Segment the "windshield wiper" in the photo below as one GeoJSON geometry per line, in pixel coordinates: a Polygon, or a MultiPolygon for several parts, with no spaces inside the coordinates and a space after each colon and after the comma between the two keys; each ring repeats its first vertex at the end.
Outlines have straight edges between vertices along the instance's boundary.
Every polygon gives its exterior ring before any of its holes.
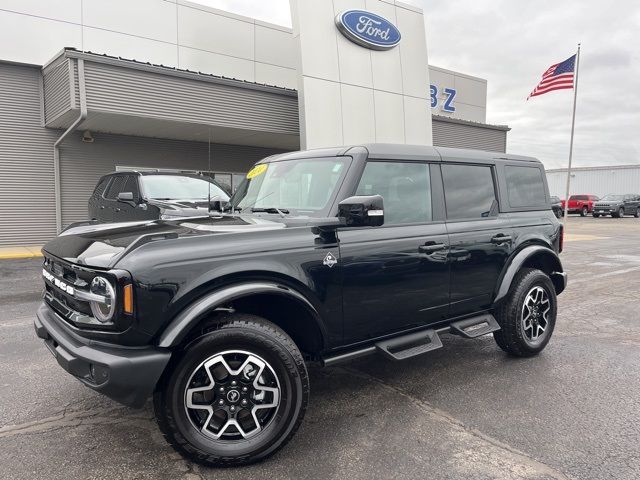
{"type": "Polygon", "coordinates": [[[259,212],[272,213],[276,213],[280,215],[280,216],[284,218],[286,214],[289,214],[289,210],[285,209],[280,209],[276,207],[268,207],[264,208],[262,207],[259,207],[255,208],[251,208],[251,213],[259,212]]]}

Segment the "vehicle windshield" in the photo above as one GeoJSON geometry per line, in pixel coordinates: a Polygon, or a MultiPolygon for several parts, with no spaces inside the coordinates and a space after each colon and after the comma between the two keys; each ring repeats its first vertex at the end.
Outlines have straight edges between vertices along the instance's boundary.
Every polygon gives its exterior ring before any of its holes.
{"type": "Polygon", "coordinates": [[[324,214],[337,188],[343,179],[350,161],[350,157],[331,157],[329,158],[297,159],[281,161],[270,163],[258,164],[250,170],[230,201],[232,210],[283,214],[289,213],[302,215],[317,216],[324,214]]]}
{"type": "Polygon", "coordinates": [[[600,199],[603,201],[622,201],[624,197],[625,196],[621,195],[607,194],[600,199]]]}
{"type": "Polygon", "coordinates": [[[141,179],[144,192],[146,198],[160,200],[206,200],[210,198],[214,200],[228,201],[229,197],[220,186],[215,183],[208,177],[197,177],[177,175],[142,175],[141,179]]]}

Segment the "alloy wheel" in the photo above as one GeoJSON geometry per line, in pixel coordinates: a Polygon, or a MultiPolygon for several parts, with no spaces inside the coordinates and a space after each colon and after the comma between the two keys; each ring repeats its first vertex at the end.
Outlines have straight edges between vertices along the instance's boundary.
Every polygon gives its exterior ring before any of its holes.
{"type": "Polygon", "coordinates": [[[191,424],[204,435],[215,440],[242,440],[252,437],[262,431],[273,421],[281,399],[280,383],[274,369],[261,357],[253,353],[241,350],[230,350],[215,354],[200,364],[192,373],[185,389],[185,409],[191,424]]]}
{"type": "Polygon", "coordinates": [[[544,339],[547,333],[547,328],[549,324],[549,320],[548,316],[551,310],[551,303],[548,294],[544,288],[540,286],[534,286],[527,294],[523,303],[521,315],[521,322],[523,334],[525,341],[531,345],[537,345],[544,339]]]}

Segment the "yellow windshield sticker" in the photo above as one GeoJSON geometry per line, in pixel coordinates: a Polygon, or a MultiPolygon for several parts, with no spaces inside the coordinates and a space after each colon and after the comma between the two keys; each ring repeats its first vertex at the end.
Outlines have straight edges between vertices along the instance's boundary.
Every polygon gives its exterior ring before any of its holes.
{"type": "Polygon", "coordinates": [[[247,179],[251,179],[264,173],[267,169],[267,164],[259,164],[254,167],[247,173],[246,177],[247,179]]]}

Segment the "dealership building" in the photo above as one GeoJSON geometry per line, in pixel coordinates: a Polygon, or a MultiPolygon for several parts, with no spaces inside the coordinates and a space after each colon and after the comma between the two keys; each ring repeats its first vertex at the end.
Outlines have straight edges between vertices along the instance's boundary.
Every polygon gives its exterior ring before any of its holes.
{"type": "Polygon", "coordinates": [[[307,148],[367,142],[415,143],[505,152],[508,126],[486,124],[487,80],[428,65],[423,11],[392,0],[291,1],[293,28],[287,28],[180,0],[138,0],[134,1],[52,0],[45,2],[0,0],[0,246],[42,244],[67,225],[87,219],[87,201],[99,177],[118,169],[171,169],[209,172],[232,191],[255,161],[274,153],[307,148]],[[340,24],[341,13],[355,8],[389,21],[399,34],[395,46],[365,45],[345,33],[348,23],[340,24]]]}

